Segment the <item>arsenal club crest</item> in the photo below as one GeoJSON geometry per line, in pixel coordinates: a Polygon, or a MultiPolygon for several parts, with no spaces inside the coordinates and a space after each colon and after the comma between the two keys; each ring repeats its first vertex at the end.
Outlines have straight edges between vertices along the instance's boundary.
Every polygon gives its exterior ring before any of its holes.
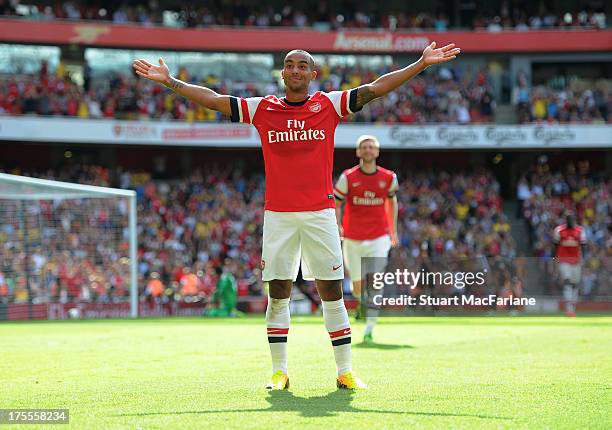
{"type": "Polygon", "coordinates": [[[321,110],[321,106],[320,102],[316,102],[312,104],[307,108],[310,110],[310,111],[315,113],[320,111],[321,110]]]}

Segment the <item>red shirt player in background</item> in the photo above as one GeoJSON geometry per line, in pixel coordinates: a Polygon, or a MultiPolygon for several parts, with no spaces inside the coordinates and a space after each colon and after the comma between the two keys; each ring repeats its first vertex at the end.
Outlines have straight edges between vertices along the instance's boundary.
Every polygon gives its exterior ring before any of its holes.
{"type": "Polygon", "coordinates": [[[208,88],[186,83],[170,75],[169,69],[161,57],[157,66],[143,59],[135,60],[133,66],[138,75],[157,82],[198,104],[231,117],[232,121],[253,124],[260,135],[265,164],[266,188],[262,258],[262,279],[269,282],[269,298],[266,316],[273,374],[267,389],[286,389],[289,385],[287,370],[287,338],[289,327],[289,296],[301,262],[304,279],[314,278],[322,303],[324,321],[332,342],[338,375],[337,387],[351,389],[366,388],[365,384],[352,372],[351,333],[348,316],[342,297],[343,264],[339,233],[336,222],[332,178],[334,139],[335,130],[342,117],[358,111],[367,103],[392,91],[418,74],[431,65],[453,60],[461,51],[452,44],[437,49],[434,42],[426,48],[418,61],[404,68],[385,74],[373,82],[351,90],[308,93],[309,84],[317,76],[314,59],[307,51],[293,50],[286,55],[281,73],[287,96],[280,98],[273,95],[245,99],[219,94],[208,88]]]}
{"type": "Polygon", "coordinates": [[[553,238],[555,246],[555,254],[558,265],[559,278],[562,284],[566,310],[566,315],[571,316],[576,316],[575,308],[578,297],[578,288],[581,278],[581,264],[586,242],[585,232],[582,227],[575,224],[575,220],[573,215],[568,213],[565,217],[567,222],[558,226],[554,229],[553,238]]]}
{"type": "MultiPolygon", "coordinates": [[[[390,247],[397,245],[397,199],[395,194],[398,188],[398,181],[395,173],[376,165],[380,150],[380,144],[376,136],[364,135],[358,138],[356,154],[360,161],[358,165],[344,171],[335,185],[336,213],[339,228],[344,238],[343,247],[345,264],[353,283],[353,294],[359,301],[362,297],[362,281],[367,273],[384,271],[390,247]],[[377,257],[368,261],[368,268],[362,269],[362,258],[377,257]],[[344,215],[341,209],[344,203],[344,215]]],[[[372,343],[372,333],[378,313],[378,309],[368,304],[364,343],[372,343]]]]}

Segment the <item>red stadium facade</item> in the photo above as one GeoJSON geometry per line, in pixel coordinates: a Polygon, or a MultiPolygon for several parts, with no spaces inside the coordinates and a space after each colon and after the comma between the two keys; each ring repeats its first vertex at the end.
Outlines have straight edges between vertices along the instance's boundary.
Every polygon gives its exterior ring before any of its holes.
{"type": "Polygon", "coordinates": [[[192,29],[145,28],[140,26],[99,24],[44,22],[32,22],[2,19],[0,23],[0,41],[15,43],[34,43],[68,45],[99,46],[119,48],[160,49],[206,51],[269,52],[287,51],[299,47],[314,52],[339,53],[419,53],[434,40],[440,45],[456,43],[464,53],[571,52],[603,52],[612,50],[612,30],[602,30],[560,31],[556,30],[519,32],[513,31],[496,33],[486,32],[464,32],[452,31],[440,33],[428,32],[353,31],[333,32],[324,32],[309,30],[294,31],[290,30],[192,29]]]}
{"type": "Polygon", "coordinates": [[[297,31],[276,29],[186,29],[148,28],[132,25],[46,22],[34,22],[0,19],[0,42],[94,46],[102,47],[207,51],[268,52],[286,51],[297,47],[318,53],[420,53],[422,49],[434,40],[440,45],[454,43],[461,47],[464,53],[498,53],[605,52],[612,50],[612,30],[554,30],[521,32],[511,31],[495,33],[489,32],[460,32],[456,31],[438,32],[345,31],[339,32],[325,32],[306,30],[297,31]]]}

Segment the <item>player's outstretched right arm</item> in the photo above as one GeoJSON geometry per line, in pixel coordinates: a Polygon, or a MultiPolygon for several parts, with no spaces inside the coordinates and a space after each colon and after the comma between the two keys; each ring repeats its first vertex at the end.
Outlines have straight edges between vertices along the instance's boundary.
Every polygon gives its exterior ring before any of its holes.
{"type": "Polygon", "coordinates": [[[218,111],[228,116],[231,116],[230,96],[225,95],[221,95],[210,89],[205,87],[191,84],[184,82],[171,76],[169,69],[161,57],[159,59],[159,66],[154,65],[143,59],[134,60],[133,67],[138,75],[161,84],[192,101],[212,110],[218,111]]]}

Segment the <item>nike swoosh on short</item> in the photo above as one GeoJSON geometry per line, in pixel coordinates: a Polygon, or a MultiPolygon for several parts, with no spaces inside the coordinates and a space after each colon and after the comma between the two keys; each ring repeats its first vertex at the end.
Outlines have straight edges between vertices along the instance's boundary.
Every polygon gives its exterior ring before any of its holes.
{"type": "Polygon", "coordinates": [[[340,265],[336,266],[332,266],[332,270],[335,271],[339,269],[342,265],[341,263],[340,265]]]}

